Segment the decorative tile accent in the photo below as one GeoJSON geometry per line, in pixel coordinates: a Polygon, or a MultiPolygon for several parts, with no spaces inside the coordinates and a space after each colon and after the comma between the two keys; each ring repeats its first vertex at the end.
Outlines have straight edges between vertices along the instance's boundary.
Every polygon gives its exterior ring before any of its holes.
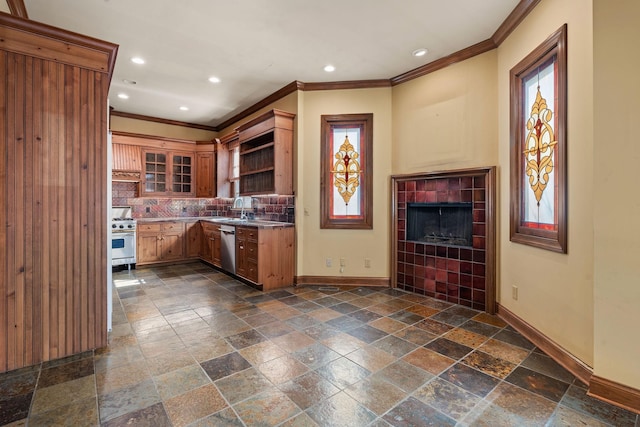
{"type": "MultiPolygon", "coordinates": [[[[112,206],[133,206],[133,217],[138,218],[152,217],[157,218],[195,217],[209,217],[213,216],[236,217],[240,215],[239,211],[232,210],[233,198],[216,198],[212,199],[196,198],[158,198],[140,197],[138,184],[134,182],[112,182],[112,206]],[[145,211],[149,207],[149,212],[145,211]]],[[[293,196],[270,196],[262,197],[253,197],[253,207],[245,212],[257,219],[294,223],[295,218],[295,201],[293,196]]]]}
{"type": "Polygon", "coordinates": [[[397,255],[398,287],[407,291],[429,296],[481,310],[485,308],[484,292],[486,287],[484,251],[486,243],[486,209],[485,200],[486,196],[485,179],[477,179],[470,187],[467,182],[463,183],[468,177],[458,178],[438,178],[409,180],[404,182],[398,182],[397,205],[398,250],[397,255]],[[451,247],[418,242],[407,241],[405,237],[407,204],[411,202],[430,203],[448,203],[473,202],[472,219],[472,247],[451,247]],[[475,260],[472,255],[477,250],[484,254],[475,260]],[[462,266],[459,259],[473,261],[462,266]],[[474,282],[476,289],[472,289],[474,282]]]}

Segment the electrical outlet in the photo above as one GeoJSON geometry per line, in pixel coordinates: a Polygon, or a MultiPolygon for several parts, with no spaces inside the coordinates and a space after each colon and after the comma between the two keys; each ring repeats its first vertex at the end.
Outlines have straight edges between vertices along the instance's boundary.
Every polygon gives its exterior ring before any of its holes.
{"type": "Polygon", "coordinates": [[[150,213],[150,207],[147,206],[145,209],[145,211],[146,213],[150,213]]]}
{"type": "Polygon", "coordinates": [[[371,262],[370,258],[365,258],[364,261],[364,267],[367,268],[371,268],[371,262]]]}
{"type": "Polygon", "coordinates": [[[514,300],[518,300],[518,287],[515,285],[513,285],[512,288],[512,297],[514,300]]]}
{"type": "Polygon", "coordinates": [[[326,258],[325,263],[326,267],[332,267],[332,259],[330,258],[326,258]]]}
{"type": "Polygon", "coordinates": [[[340,258],[340,265],[341,267],[345,267],[346,266],[346,262],[345,258],[340,258]]]}

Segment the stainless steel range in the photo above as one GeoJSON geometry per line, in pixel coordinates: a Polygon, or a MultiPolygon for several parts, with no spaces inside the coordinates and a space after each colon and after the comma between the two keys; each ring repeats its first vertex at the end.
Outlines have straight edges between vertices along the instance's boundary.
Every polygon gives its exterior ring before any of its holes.
{"type": "Polygon", "coordinates": [[[112,266],[127,265],[130,271],[131,265],[136,263],[136,220],[132,218],[132,208],[127,206],[117,206],[112,208],[112,220],[111,224],[112,238],[112,266]]]}

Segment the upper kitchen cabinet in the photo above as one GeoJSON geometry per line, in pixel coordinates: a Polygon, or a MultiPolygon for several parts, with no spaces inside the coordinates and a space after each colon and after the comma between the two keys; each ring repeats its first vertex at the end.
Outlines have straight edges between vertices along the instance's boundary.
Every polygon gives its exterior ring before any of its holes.
{"type": "Polygon", "coordinates": [[[195,153],[191,152],[184,152],[166,151],[154,149],[143,149],[144,168],[142,180],[142,191],[144,195],[195,196],[195,153]]]}
{"type": "Polygon", "coordinates": [[[247,195],[272,194],[289,195],[293,193],[293,130],[294,114],[274,109],[252,120],[238,128],[238,132],[240,147],[239,174],[240,195],[247,195]]]}
{"type": "Polygon", "coordinates": [[[196,196],[196,142],[186,140],[118,132],[114,131],[112,139],[113,143],[113,179],[135,181],[135,174],[130,170],[131,179],[118,178],[116,171],[125,170],[115,168],[137,168],[141,189],[141,196],[188,197],[196,196]]]}
{"type": "Polygon", "coordinates": [[[196,147],[196,197],[208,198],[212,198],[216,196],[216,179],[215,175],[216,167],[215,146],[212,142],[201,143],[199,142],[196,147]]]}
{"type": "Polygon", "coordinates": [[[17,18],[0,12],[0,173],[0,326],[0,373],[106,346],[107,342],[107,198],[108,145],[107,97],[117,51],[117,45],[28,20],[17,18]]]}

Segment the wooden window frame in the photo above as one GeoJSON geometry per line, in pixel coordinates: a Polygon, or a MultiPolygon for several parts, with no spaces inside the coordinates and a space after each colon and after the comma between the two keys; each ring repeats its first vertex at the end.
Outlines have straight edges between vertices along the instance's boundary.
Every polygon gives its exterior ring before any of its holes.
{"type": "Polygon", "coordinates": [[[560,253],[567,253],[567,160],[566,156],[567,134],[567,25],[565,24],[513,68],[510,72],[510,96],[511,100],[510,129],[511,138],[510,187],[510,241],[560,253]],[[555,129],[556,145],[554,155],[555,180],[557,187],[555,206],[557,217],[555,230],[546,230],[538,228],[527,227],[523,220],[524,164],[522,157],[524,142],[524,125],[529,112],[524,111],[523,81],[528,75],[555,55],[557,57],[556,94],[555,129]]]}
{"type": "Polygon", "coordinates": [[[373,229],[373,113],[363,114],[321,115],[321,183],[320,187],[321,197],[321,229],[373,229]],[[331,200],[333,196],[333,192],[331,171],[333,167],[333,155],[331,143],[331,136],[334,128],[345,127],[359,127],[361,132],[360,151],[360,161],[363,172],[360,182],[360,198],[361,214],[357,218],[335,217],[331,216],[331,200]]]}

